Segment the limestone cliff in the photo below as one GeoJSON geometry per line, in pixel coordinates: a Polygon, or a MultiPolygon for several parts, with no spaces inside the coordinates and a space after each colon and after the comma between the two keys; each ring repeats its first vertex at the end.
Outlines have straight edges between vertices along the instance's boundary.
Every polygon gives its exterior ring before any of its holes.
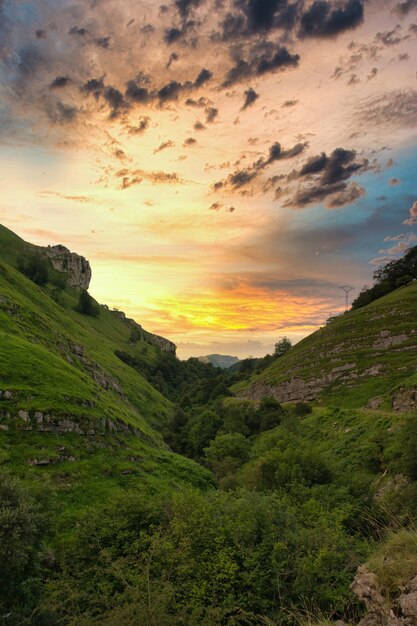
{"type": "Polygon", "coordinates": [[[67,275],[69,285],[76,288],[84,289],[88,289],[91,279],[92,274],[89,261],[83,257],[71,251],[63,245],[55,245],[44,248],[43,249],[50,260],[54,268],[67,275]]]}

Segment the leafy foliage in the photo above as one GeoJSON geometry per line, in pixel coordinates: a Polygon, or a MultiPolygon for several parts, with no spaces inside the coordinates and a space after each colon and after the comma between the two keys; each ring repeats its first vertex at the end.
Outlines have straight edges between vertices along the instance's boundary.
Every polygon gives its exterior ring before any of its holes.
{"type": "Polygon", "coordinates": [[[39,253],[34,252],[28,255],[23,256],[19,258],[18,265],[19,269],[25,276],[38,285],[45,285],[48,281],[49,271],[49,265],[47,259],[39,253]]]}
{"type": "Polygon", "coordinates": [[[400,287],[408,284],[417,278],[417,245],[408,250],[402,258],[395,260],[389,262],[374,272],[374,284],[370,287],[365,286],[356,299],[352,302],[352,309],[360,308],[366,305],[400,287]]]}
{"type": "Polygon", "coordinates": [[[76,311],[84,315],[98,317],[100,313],[100,309],[98,305],[88,292],[87,290],[83,289],[80,292],[77,306],[76,307],[76,311]]]}

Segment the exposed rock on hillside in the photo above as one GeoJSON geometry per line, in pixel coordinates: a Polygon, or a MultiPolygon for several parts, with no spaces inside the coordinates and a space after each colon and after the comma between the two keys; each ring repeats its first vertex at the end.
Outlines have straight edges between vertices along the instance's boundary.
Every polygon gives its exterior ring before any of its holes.
{"type": "Polygon", "coordinates": [[[67,275],[69,285],[76,288],[84,289],[88,289],[91,279],[92,274],[89,261],[76,253],[73,253],[63,245],[57,245],[53,246],[48,246],[43,249],[50,260],[54,268],[67,275]]]}
{"type": "Polygon", "coordinates": [[[399,590],[399,594],[397,598],[393,599],[388,597],[383,591],[379,583],[377,576],[365,566],[358,567],[358,569],[355,579],[352,585],[352,589],[359,599],[365,604],[367,611],[366,616],[359,622],[358,626],[417,626],[417,576],[412,577],[403,589],[399,590]]]}
{"type": "Polygon", "coordinates": [[[149,343],[160,348],[162,351],[176,353],[176,346],[174,343],[163,337],[149,332],[144,330],[142,326],[133,319],[127,317],[123,311],[113,310],[112,313],[125,322],[132,330],[136,332],[138,336],[142,338],[149,343]]]}

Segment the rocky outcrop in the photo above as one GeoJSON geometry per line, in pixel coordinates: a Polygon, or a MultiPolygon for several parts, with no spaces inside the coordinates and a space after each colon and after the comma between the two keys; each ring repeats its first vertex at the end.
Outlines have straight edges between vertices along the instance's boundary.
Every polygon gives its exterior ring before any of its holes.
{"type": "Polygon", "coordinates": [[[26,431],[33,431],[58,434],[69,433],[92,436],[99,434],[106,434],[111,433],[120,434],[133,435],[142,439],[147,439],[140,430],[122,422],[107,418],[78,417],[62,415],[56,415],[41,411],[31,411],[19,409],[16,414],[9,410],[0,409],[0,430],[7,430],[16,427],[26,431]]]}
{"type": "Polygon", "coordinates": [[[347,363],[331,370],[319,378],[307,380],[300,378],[294,377],[276,385],[271,385],[261,382],[255,382],[249,389],[244,392],[244,397],[253,400],[259,400],[266,396],[270,396],[281,402],[311,401],[317,398],[321,391],[328,385],[338,380],[344,379],[348,372],[348,378],[352,376],[351,370],[355,368],[355,364],[347,363]]]}
{"type": "Polygon", "coordinates": [[[408,336],[404,334],[397,335],[395,336],[391,335],[390,331],[386,330],[381,331],[378,337],[373,344],[373,347],[377,349],[386,349],[404,342],[408,340],[408,336]]]}
{"type": "Polygon", "coordinates": [[[395,391],[392,396],[392,407],[394,411],[402,413],[406,413],[415,412],[417,407],[417,388],[413,387],[411,388],[401,388],[395,391]]]}
{"type": "Polygon", "coordinates": [[[81,289],[88,289],[91,279],[92,274],[89,261],[80,255],[73,253],[63,245],[57,245],[44,248],[45,253],[51,262],[54,268],[66,275],[70,286],[81,289]]]}
{"type": "Polygon", "coordinates": [[[366,606],[367,613],[363,619],[359,622],[358,626],[417,626],[417,576],[411,578],[395,599],[387,596],[383,591],[379,583],[377,576],[364,565],[358,568],[356,576],[351,588],[356,595],[366,606]]]}
{"type": "Polygon", "coordinates": [[[138,337],[142,338],[142,339],[166,352],[176,353],[176,346],[174,343],[163,337],[149,332],[144,330],[142,326],[133,319],[132,318],[128,318],[124,312],[119,310],[113,310],[112,313],[120,319],[124,321],[132,330],[136,331],[138,337]]]}

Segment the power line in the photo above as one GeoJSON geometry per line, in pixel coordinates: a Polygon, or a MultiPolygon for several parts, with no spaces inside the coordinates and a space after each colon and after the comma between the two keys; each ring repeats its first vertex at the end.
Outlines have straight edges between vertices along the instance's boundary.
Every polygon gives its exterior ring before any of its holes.
{"type": "Polygon", "coordinates": [[[345,293],[345,312],[348,311],[349,305],[349,295],[350,291],[354,290],[354,287],[352,287],[348,285],[345,285],[340,287],[345,293]]]}

